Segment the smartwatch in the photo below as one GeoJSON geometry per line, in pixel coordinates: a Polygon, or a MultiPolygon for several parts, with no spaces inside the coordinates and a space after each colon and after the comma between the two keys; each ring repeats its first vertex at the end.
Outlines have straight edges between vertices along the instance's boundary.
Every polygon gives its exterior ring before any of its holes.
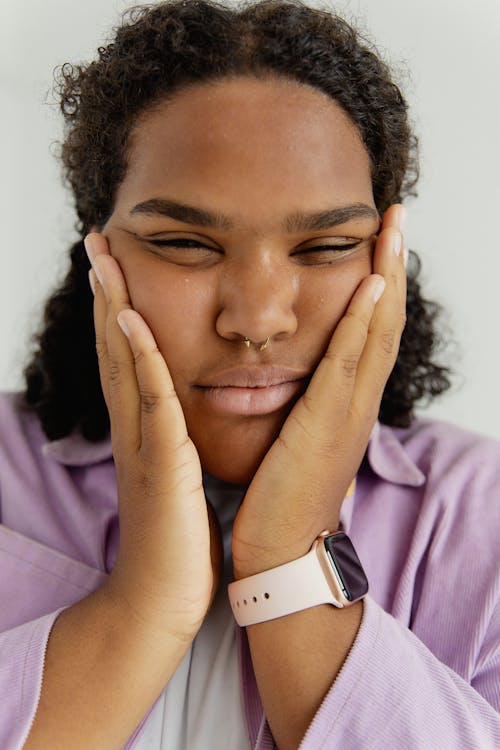
{"type": "Polygon", "coordinates": [[[231,608],[238,625],[246,626],[285,616],[292,613],[325,603],[338,607],[350,606],[365,596],[368,591],[368,583],[365,573],[351,541],[346,533],[324,531],[318,537],[307,554],[290,562],[229,584],[228,592],[231,608]]]}

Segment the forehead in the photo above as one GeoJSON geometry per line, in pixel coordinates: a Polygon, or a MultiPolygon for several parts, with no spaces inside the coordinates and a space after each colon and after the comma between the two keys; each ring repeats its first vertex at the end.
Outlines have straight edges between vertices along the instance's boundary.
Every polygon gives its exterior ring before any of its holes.
{"type": "Polygon", "coordinates": [[[127,175],[119,192],[131,193],[130,201],[162,196],[167,191],[191,197],[195,195],[206,204],[206,191],[224,201],[230,196],[235,200],[251,202],[260,196],[261,205],[268,198],[276,199],[285,190],[288,202],[294,194],[319,196],[328,191],[327,202],[330,206],[338,193],[339,201],[371,198],[371,182],[369,158],[356,127],[338,104],[317,89],[280,78],[259,79],[241,76],[200,84],[184,89],[169,100],[158,104],[140,118],[131,134],[127,175]]]}

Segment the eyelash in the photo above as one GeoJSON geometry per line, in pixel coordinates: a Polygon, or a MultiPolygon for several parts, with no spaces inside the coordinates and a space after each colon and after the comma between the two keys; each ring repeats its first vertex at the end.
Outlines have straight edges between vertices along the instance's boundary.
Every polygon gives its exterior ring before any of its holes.
{"type": "MultiPolygon", "coordinates": [[[[180,238],[177,240],[149,240],[148,243],[158,247],[168,247],[194,249],[199,248],[217,251],[216,249],[204,245],[194,240],[180,238]]],[[[325,251],[346,251],[354,248],[361,244],[362,240],[353,243],[349,243],[342,245],[326,245],[314,246],[297,252],[307,254],[314,252],[325,251]]]]}

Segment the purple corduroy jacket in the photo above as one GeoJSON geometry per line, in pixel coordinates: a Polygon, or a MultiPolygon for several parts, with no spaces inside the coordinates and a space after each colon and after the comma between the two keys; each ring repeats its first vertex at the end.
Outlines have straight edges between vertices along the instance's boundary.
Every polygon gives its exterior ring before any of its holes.
{"type": "MultiPolygon", "coordinates": [[[[351,651],[302,740],[301,750],[340,749],[401,750],[497,750],[500,746],[500,501],[500,443],[442,422],[416,419],[408,430],[375,425],[353,497],[344,502],[341,519],[354,544],[369,579],[370,591],[364,602],[363,620],[351,651]]],[[[35,416],[21,408],[19,394],[0,394],[0,749],[20,750],[26,740],[37,709],[43,677],[44,656],[51,628],[59,613],[102,585],[114,565],[119,541],[115,469],[109,440],[93,444],[76,435],[48,443],[35,416]]],[[[274,747],[255,681],[245,632],[236,625],[242,697],[251,747],[260,750],[274,747]]],[[[148,712],[127,742],[126,750],[134,748],[149,717],[148,712]]]]}

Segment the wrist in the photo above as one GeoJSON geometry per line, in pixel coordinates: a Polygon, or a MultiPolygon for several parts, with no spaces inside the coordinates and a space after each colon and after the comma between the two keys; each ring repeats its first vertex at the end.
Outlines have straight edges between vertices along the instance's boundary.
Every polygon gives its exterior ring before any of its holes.
{"type": "Polygon", "coordinates": [[[132,588],[121,585],[121,581],[114,577],[114,569],[101,588],[103,600],[113,615],[118,626],[125,625],[127,629],[142,641],[151,643],[154,648],[162,652],[164,648],[170,649],[175,642],[181,650],[188,648],[200,629],[208,609],[192,611],[180,614],[170,612],[164,603],[156,602],[143,591],[139,596],[132,588]]]}
{"type": "Polygon", "coordinates": [[[259,551],[259,553],[252,556],[237,556],[233,554],[233,570],[235,580],[246,578],[285,564],[306,555],[309,551],[313,542],[316,537],[301,540],[296,540],[294,544],[290,544],[285,547],[259,551]]]}
{"type": "Polygon", "coordinates": [[[302,557],[309,552],[313,543],[323,532],[327,527],[333,533],[338,530],[339,520],[333,523],[325,525],[306,535],[302,534],[286,541],[280,536],[277,540],[277,544],[271,548],[259,548],[255,544],[250,551],[244,552],[233,543],[233,571],[235,580],[252,576],[285,564],[302,557]]]}
{"type": "Polygon", "coordinates": [[[322,604],[331,604],[338,608],[350,607],[368,592],[368,583],[365,573],[351,541],[344,532],[331,532],[325,529],[316,538],[308,551],[284,562],[248,576],[242,577],[229,584],[228,591],[231,608],[239,626],[246,626],[277,618],[322,604]]]}

